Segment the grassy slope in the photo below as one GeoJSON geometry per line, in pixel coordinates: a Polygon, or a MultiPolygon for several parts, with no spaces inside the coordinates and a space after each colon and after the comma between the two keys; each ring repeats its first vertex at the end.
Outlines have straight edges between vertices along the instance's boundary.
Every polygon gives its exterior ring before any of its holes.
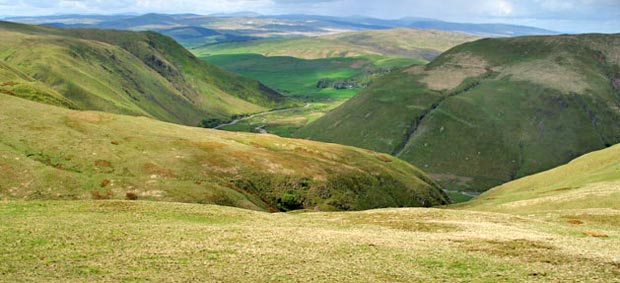
{"type": "Polygon", "coordinates": [[[257,112],[274,107],[281,107],[284,100],[280,95],[263,86],[259,82],[232,74],[198,59],[171,39],[152,32],[140,33],[117,31],[48,28],[1,22],[0,33],[3,39],[0,43],[0,91],[13,93],[31,99],[77,109],[100,110],[124,114],[148,116],[167,121],[195,125],[205,117],[223,117],[235,114],[257,112]]]}
{"type": "Polygon", "coordinates": [[[14,202],[0,201],[0,219],[11,219],[0,223],[0,282],[26,281],[31,282],[57,281],[70,282],[132,282],[136,281],[173,282],[199,281],[204,282],[616,282],[620,276],[617,257],[620,252],[619,226],[594,224],[572,225],[565,222],[545,222],[534,218],[492,213],[431,209],[386,209],[360,212],[334,213],[270,214],[217,206],[155,202],[102,201],[14,202]],[[609,233],[609,238],[586,237],[583,233],[587,228],[609,233]]]}
{"type": "Polygon", "coordinates": [[[620,105],[620,55],[616,47],[620,42],[620,35],[582,35],[578,36],[532,37],[481,40],[456,47],[442,55],[425,67],[415,67],[383,78],[366,91],[302,130],[298,136],[357,146],[395,154],[403,159],[419,165],[447,188],[482,191],[509,180],[545,170],[566,162],[584,153],[603,148],[620,140],[620,116],[617,110],[620,105]]]}
{"type": "Polygon", "coordinates": [[[266,40],[217,44],[194,49],[193,52],[199,56],[230,54],[260,54],[266,56],[288,56],[306,59],[316,59],[334,57],[353,57],[365,55],[379,55],[391,57],[406,57],[430,60],[444,51],[456,45],[476,39],[472,36],[456,33],[427,30],[421,30],[398,28],[400,29],[356,32],[309,38],[278,40],[266,40]]]}
{"type": "Polygon", "coordinates": [[[425,174],[407,163],[386,155],[338,145],[280,138],[275,136],[234,133],[181,126],[148,119],[93,112],[72,111],[0,94],[0,169],[0,199],[89,199],[93,190],[103,192],[110,189],[116,198],[124,199],[126,193],[131,192],[145,199],[220,204],[262,210],[305,208],[357,210],[377,207],[433,205],[445,203],[446,197],[425,174]]]}
{"type": "Polygon", "coordinates": [[[534,175],[522,178],[495,188],[483,194],[471,202],[460,205],[461,208],[479,210],[515,213],[523,214],[538,213],[557,210],[605,208],[620,209],[620,169],[620,145],[615,145],[609,148],[591,153],[578,158],[565,165],[534,175]]]}

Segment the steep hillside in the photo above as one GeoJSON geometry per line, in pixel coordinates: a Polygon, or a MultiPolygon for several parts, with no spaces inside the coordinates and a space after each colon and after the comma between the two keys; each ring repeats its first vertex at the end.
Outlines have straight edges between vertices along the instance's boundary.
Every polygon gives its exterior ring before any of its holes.
{"type": "Polygon", "coordinates": [[[369,89],[299,132],[298,136],[362,147],[392,154],[420,166],[450,190],[482,191],[510,180],[552,168],[587,152],[604,148],[620,141],[620,77],[620,35],[593,35],[584,35],[485,39],[458,46],[445,53],[426,66],[418,66],[394,73],[379,80],[369,89]]]}
{"type": "Polygon", "coordinates": [[[527,214],[557,210],[584,209],[620,209],[620,155],[620,145],[615,145],[609,148],[591,153],[578,158],[567,164],[532,176],[528,176],[492,189],[470,202],[458,206],[467,209],[527,214]]]}
{"type": "Polygon", "coordinates": [[[120,31],[77,29],[64,29],[30,26],[4,22],[0,22],[0,79],[0,91],[39,101],[76,109],[100,110],[124,114],[146,116],[172,122],[195,125],[203,119],[211,117],[222,118],[236,114],[258,112],[282,106],[284,102],[283,97],[256,81],[235,75],[198,59],[170,38],[151,32],[140,33],[120,31]]]}
{"type": "Polygon", "coordinates": [[[280,40],[266,40],[217,44],[194,49],[193,52],[199,56],[225,54],[242,54],[247,53],[260,54],[266,56],[288,56],[306,59],[314,59],[334,57],[352,57],[366,55],[377,55],[393,57],[404,57],[431,60],[447,49],[462,43],[474,40],[477,38],[466,34],[429,30],[421,30],[402,28],[387,30],[376,30],[346,33],[316,37],[280,40]]]}
{"type": "Polygon", "coordinates": [[[405,162],[384,154],[339,145],[281,138],[270,135],[243,134],[181,126],[141,117],[132,117],[89,111],[74,111],[0,94],[0,193],[0,199],[74,199],[107,198],[124,199],[127,193],[135,194],[139,199],[219,204],[268,211],[308,208],[327,210],[355,210],[382,207],[427,206],[447,203],[447,197],[424,173],[405,162]]]}

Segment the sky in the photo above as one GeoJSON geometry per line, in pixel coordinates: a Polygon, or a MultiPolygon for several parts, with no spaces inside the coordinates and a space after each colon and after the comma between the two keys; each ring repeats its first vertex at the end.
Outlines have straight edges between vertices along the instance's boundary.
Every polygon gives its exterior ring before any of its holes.
{"type": "Polygon", "coordinates": [[[179,0],[175,1],[153,0],[0,0],[0,17],[72,14],[140,14],[153,12],[158,13],[193,13],[198,14],[231,13],[243,11],[254,12],[267,15],[280,14],[307,14],[337,16],[365,16],[388,19],[408,17],[420,17],[459,22],[484,23],[502,23],[528,25],[563,32],[595,32],[620,33],[620,0],[447,0],[443,1],[439,0],[179,0]]]}

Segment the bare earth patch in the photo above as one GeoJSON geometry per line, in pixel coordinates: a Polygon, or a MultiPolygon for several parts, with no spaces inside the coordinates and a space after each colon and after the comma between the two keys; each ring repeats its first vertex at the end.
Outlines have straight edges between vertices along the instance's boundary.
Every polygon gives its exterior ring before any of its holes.
{"type": "Polygon", "coordinates": [[[571,92],[582,93],[588,88],[588,83],[586,82],[586,78],[571,66],[562,66],[550,59],[545,60],[528,61],[512,66],[508,67],[502,71],[502,77],[510,77],[511,80],[520,81],[528,81],[559,90],[565,93],[571,92]]]}
{"type": "Polygon", "coordinates": [[[486,60],[470,53],[459,53],[455,55],[451,55],[447,60],[452,63],[443,64],[439,67],[428,69],[424,69],[424,67],[413,67],[407,70],[411,74],[418,74],[423,72],[426,76],[420,81],[426,84],[428,88],[439,91],[453,89],[462,83],[465,79],[481,75],[487,72],[490,67],[486,60]]]}
{"type": "Polygon", "coordinates": [[[68,118],[74,121],[80,122],[82,121],[92,123],[100,123],[107,120],[111,119],[111,117],[106,117],[107,115],[98,112],[90,111],[82,111],[78,112],[72,112],[67,115],[68,118]]]}

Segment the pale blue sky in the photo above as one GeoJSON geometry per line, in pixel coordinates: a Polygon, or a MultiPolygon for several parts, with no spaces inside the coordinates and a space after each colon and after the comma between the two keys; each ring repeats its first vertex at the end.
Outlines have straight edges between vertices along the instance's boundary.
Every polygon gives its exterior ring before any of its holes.
{"type": "Polygon", "coordinates": [[[435,0],[214,0],[185,0],[175,1],[153,0],[0,0],[0,16],[22,16],[64,14],[92,14],[145,13],[151,12],[164,13],[189,13],[204,14],[245,11],[250,11],[266,14],[287,14],[296,13],[341,16],[361,15],[380,18],[424,17],[450,21],[469,22],[496,22],[528,25],[566,32],[620,32],[620,0],[447,0],[443,1],[435,0]]]}

